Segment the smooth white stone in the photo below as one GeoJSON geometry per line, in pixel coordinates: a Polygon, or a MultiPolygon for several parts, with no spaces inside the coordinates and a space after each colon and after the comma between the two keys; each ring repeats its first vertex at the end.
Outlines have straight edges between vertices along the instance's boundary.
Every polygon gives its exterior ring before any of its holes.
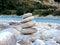
{"type": "Polygon", "coordinates": [[[14,34],[10,32],[6,32],[8,31],[4,32],[0,32],[0,45],[16,45],[17,40],[14,34]]]}
{"type": "Polygon", "coordinates": [[[54,35],[54,40],[58,42],[59,44],[60,42],[60,30],[58,30],[54,35]]]}
{"type": "Polygon", "coordinates": [[[10,32],[14,34],[16,36],[17,40],[20,38],[20,32],[13,28],[8,28],[2,31],[5,32],[10,32]]]}
{"type": "Polygon", "coordinates": [[[10,26],[20,32],[22,29],[21,25],[16,25],[18,26],[12,25],[14,26],[10,26]]]}
{"type": "Polygon", "coordinates": [[[42,32],[41,33],[40,37],[41,35],[41,39],[46,40],[52,39],[53,38],[55,33],[56,33],[57,30],[46,30],[42,32]]]}
{"type": "Polygon", "coordinates": [[[45,42],[45,45],[60,45],[60,44],[56,43],[56,41],[52,39],[48,40],[45,42]]]}
{"type": "Polygon", "coordinates": [[[32,16],[32,13],[27,13],[22,16],[24,18],[26,18],[32,16]]]}
{"type": "Polygon", "coordinates": [[[35,41],[36,39],[40,39],[39,35],[37,34],[34,34],[30,35],[21,35],[21,36],[19,40],[26,38],[27,39],[31,41],[35,41]]]}
{"type": "Polygon", "coordinates": [[[31,27],[35,25],[35,22],[33,21],[29,21],[29,22],[22,24],[21,23],[22,28],[27,28],[31,27]]]}
{"type": "Polygon", "coordinates": [[[34,16],[30,16],[30,17],[25,18],[21,23],[27,22],[30,21],[34,19],[34,16]]]}
{"type": "Polygon", "coordinates": [[[40,22],[36,22],[36,24],[35,25],[40,28],[43,29],[49,30],[52,29],[56,29],[57,25],[60,25],[56,23],[46,23],[40,22]],[[50,25],[52,26],[49,26],[50,25]]]}
{"type": "Polygon", "coordinates": [[[37,39],[32,45],[45,45],[44,41],[42,40],[37,39]]]}
{"type": "Polygon", "coordinates": [[[4,30],[5,29],[10,28],[10,25],[4,24],[0,24],[0,31],[4,30]]]}

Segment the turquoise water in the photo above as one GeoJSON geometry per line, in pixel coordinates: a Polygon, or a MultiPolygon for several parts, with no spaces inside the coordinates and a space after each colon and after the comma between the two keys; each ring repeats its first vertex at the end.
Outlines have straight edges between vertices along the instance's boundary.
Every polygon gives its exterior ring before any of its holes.
{"type": "Polygon", "coordinates": [[[60,19],[54,19],[42,18],[36,18],[35,20],[38,22],[44,22],[55,23],[60,23],[60,19]]]}
{"type": "MultiPolygon", "coordinates": [[[[60,23],[60,19],[54,19],[42,18],[35,18],[34,20],[38,22],[44,22],[55,23],[60,23]]],[[[14,18],[16,17],[12,18],[14,17],[0,17],[0,20],[11,20],[18,21],[22,21],[23,19],[19,17],[14,18]]]]}

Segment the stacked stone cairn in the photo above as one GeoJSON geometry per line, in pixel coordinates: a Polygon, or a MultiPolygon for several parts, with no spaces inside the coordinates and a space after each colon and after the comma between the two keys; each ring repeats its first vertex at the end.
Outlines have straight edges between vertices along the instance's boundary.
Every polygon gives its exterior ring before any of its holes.
{"type": "Polygon", "coordinates": [[[34,16],[31,15],[33,14],[27,13],[29,14],[25,14],[22,16],[24,20],[22,22],[22,28],[23,28],[21,32],[23,34],[28,34],[26,35],[31,34],[32,34],[36,32],[36,30],[32,28],[35,24],[34,20],[33,22],[34,16]]]}
{"type": "Polygon", "coordinates": [[[35,37],[33,37],[33,34],[35,34],[37,31],[35,28],[32,28],[33,26],[35,26],[35,21],[32,20],[34,19],[34,16],[33,17],[31,13],[24,14],[22,17],[23,18],[23,21],[21,22],[22,30],[20,31],[23,36],[22,39],[20,43],[23,43],[23,44],[20,45],[25,45],[26,44],[26,45],[31,45],[31,42],[35,40],[35,37]],[[29,42],[29,44],[26,44],[27,42],[29,42]],[[31,41],[30,43],[29,41],[31,41]],[[23,42],[22,41],[23,40],[23,42]],[[30,40],[28,41],[28,40],[30,40]],[[24,43],[24,42],[26,42],[24,43]]]}

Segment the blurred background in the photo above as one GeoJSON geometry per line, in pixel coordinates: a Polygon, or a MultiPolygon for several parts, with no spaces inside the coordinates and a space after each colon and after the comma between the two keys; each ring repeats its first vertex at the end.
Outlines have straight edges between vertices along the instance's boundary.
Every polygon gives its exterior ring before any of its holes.
{"type": "Polygon", "coordinates": [[[60,0],[0,0],[0,15],[15,15],[19,16],[24,14],[25,13],[32,13],[34,15],[44,16],[51,15],[56,16],[60,16],[60,0]]]}

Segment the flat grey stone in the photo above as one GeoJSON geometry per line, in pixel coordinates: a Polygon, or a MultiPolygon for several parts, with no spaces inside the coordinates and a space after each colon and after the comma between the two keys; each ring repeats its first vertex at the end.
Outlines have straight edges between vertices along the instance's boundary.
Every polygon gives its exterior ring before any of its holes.
{"type": "Polygon", "coordinates": [[[20,31],[22,34],[26,34],[27,35],[36,33],[38,31],[34,28],[29,28],[27,29],[23,29],[20,31]]]}

